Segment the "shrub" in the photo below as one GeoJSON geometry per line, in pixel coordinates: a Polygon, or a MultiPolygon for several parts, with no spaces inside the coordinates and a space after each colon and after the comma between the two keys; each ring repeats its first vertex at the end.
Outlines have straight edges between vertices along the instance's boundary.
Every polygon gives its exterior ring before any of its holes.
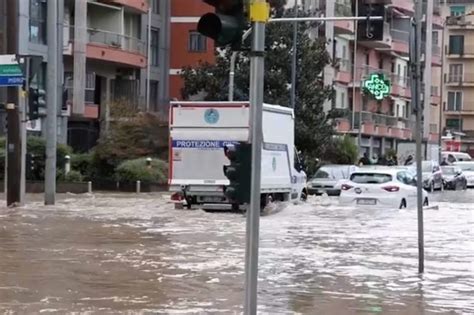
{"type": "Polygon", "coordinates": [[[82,182],[84,179],[83,175],[80,172],[73,170],[72,169],[69,173],[64,176],[64,181],[69,182],[82,182]]]}
{"type": "Polygon", "coordinates": [[[146,158],[140,158],[138,159],[130,160],[122,162],[116,169],[116,180],[123,182],[131,182],[140,181],[146,183],[167,183],[167,173],[168,167],[167,163],[159,159],[153,159],[150,166],[147,165],[146,158]]]}
{"type": "Polygon", "coordinates": [[[93,155],[89,153],[82,153],[80,154],[75,154],[71,155],[71,171],[76,171],[80,174],[83,175],[84,179],[91,179],[92,175],[96,172],[94,172],[93,159],[93,155]]]}
{"type": "MultiPolygon", "coordinates": [[[[44,178],[45,167],[46,149],[46,140],[43,138],[35,136],[28,136],[27,143],[27,154],[34,155],[35,170],[31,172],[27,170],[27,178],[33,180],[43,180],[44,178]]],[[[72,150],[69,146],[62,144],[57,144],[57,166],[58,172],[64,169],[66,160],[64,156],[72,154],[72,150]]],[[[0,139],[0,160],[1,158],[0,167],[1,167],[0,172],[3,178],[4,175],[5,164],[5,144],[6,140],[3,136],[0,139]]]]}

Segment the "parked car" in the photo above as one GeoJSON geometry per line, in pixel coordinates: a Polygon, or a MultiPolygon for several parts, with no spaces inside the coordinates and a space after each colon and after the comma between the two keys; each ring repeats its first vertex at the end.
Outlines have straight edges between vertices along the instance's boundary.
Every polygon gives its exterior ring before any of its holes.
{"type": "Polygon", "coordinates": [[[319,168],[313,177],[308,181],[307,188],[309,195],[321,195],[326,192],[329,196],[339,196],[340,192],[341,181],[349,178],[352,173],[358,169],[357,166],[351,165],[326,165],[319,168]]]}
{"type": "Polygon", "coordinates": [[[472,161],[472,159],[470,155],[468,153],[460,152],[443,151],[442,154],[442,160],[446,160],[449,164],[452,164],[456,162],[471,161],[472,161]]]}
{"type": "Polygon", "coordinates": [[[461,170],[466,178],[467,182],[467,187],[474,187],[474,161],[472,162],[462,161],[464,162],[455,162],[453,165],[461,169],[461,170]]]}
{"type": "Polygon", "coordinates": [[[443,172],[444,188],[446,189],[453,190],[457,190],[466,189],[467,187],[467,180],[465,176],[460,168],[455,166],[441,166],[442,172],[443,172]]]}
{"type": "MultiPolygon", "coordinates": [[[[440,165],[437,161],[422,161],[422,174],[423,188],[431,193],[435,190],[444,190],[444,186],[442,172],[440,165]]],[[[411,174],[416,174],[416,165],[411,165],[413,169],[411,174]]]]}
{"type": "MultiPolygon", "coordinates": [[[[399,208],[415,207],[417,199],[417,189],[415,180],[411,172],[406,170],[401,170],[394,168],[388,168],[384,169],[362,170],[352,173],[349,180],[342,185],[341,190],[341,194],[339,200],[341,205],[379,206],[383,206],[399,208]]],[[[423,190],[423,203],[426,207],[429,203],[427,192],[423,190]]]]}

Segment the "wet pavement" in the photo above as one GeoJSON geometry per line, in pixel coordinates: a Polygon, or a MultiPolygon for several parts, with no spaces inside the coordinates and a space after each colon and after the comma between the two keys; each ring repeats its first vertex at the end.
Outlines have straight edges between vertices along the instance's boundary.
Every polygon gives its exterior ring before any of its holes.
{"type": "MultiPolygon", "coordinates": [[[[33,196],[25,208],[15,209],[0,208],[0,314],[57,314],[72,313],[103,314],[233,314],[242,312],[244,261],[245,217],[234,213],[208,213],[201,211],[175,210],[164,195],[97,194],[84,196],[61,195],[56,207],[44,207],[39,196],[33,196]]],[[[280,211],[262,218],[259,281],[259,313],[267,314],[474,314],[474,191],[434,194],[431,202],[439,208],[425,211],[426,272],[422,277],[417,274],[417,233],[416,210],[372,210],[340,207],[334,199],[314,198],[305,204],[288,206],[280,211]]]]}

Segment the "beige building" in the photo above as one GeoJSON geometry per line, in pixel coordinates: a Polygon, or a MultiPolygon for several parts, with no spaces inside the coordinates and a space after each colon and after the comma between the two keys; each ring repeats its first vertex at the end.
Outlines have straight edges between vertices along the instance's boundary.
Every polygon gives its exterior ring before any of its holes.
{"type": "Polygon", "coordinates": [[[446,0],[443,9],[443,14],[445,18],[444,40],[445,44],[444,52],[443,101],[443,124],[445,133],[456,134],[458,131],[461,135],[462,144],[461,150],[474,153],[474,15],[474,1],[450,0],[446,0]]]}

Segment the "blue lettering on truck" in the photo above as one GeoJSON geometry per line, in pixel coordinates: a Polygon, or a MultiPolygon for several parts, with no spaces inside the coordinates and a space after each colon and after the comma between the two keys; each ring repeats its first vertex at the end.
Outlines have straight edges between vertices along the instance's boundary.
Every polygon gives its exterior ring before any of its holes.
{"type": "Polygon", "coordinates": [[[172,143],[172,147],[175,148],[198,149],[219,149],[223,148],[228,145],[231,145],[239,143],[235,141],[231,141],[209,140],[173,140],[172,143]]]}

